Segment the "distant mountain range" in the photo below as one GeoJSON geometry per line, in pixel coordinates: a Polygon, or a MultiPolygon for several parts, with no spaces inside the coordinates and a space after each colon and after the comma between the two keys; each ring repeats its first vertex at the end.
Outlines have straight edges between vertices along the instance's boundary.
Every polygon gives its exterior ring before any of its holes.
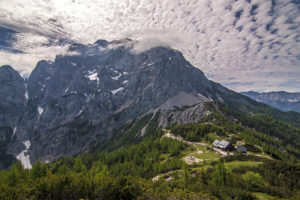
{"type": "MultiPolygon", "coordinates": [[[[292,113],[285,113],[230,90],[215,82],[208,80],[201,71],[186,61],[181,52],[165,47],[157,47],[138,54],[132,50],[136,42],[129,39],[109,42],[102,39],[91,45],[75,44],[70,47],[68,55],[58,55],[54,61],[40,61],[26,81],[10,66],[0,66],[0,154],[0,163],[7,167],[14,157],[22,161],[23,165],[30,168],[31,164],[39,158],[44,162],[52,161],[57,158],[106,149],[113,146],[118,147],[123,145],[130,141],[139,140],[160,127],[165,127],[171,124],[188,124],[197,122],[214,112],[209,102],[221,103],[236,112],[250,115],[259,114],[267,114],[296,126],[300,126],[300,114],[292,113]]],[[[290,97],[291,101],[295,101],[295,97],[290,97]]]]}
{"type": "Polygon", "coordinates": [[[271,106],[279,109],[283,111],[295,111],[299,113],[300,113],[300,93],[290,93],[282,91],[274,92],[268,92],[260,93],[252,91],[248,91],[250,92],[241,92],[241,94],[245,95],[259,102],[261,102],[267,104],[271,106]]]}

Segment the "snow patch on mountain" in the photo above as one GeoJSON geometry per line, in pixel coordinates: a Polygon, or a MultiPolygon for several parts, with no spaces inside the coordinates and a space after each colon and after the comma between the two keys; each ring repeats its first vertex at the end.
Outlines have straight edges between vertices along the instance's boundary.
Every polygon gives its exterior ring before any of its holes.
{"type": "Polygon", "coordinates": [[[287,99],[288,102],[295,103],[299,101],[296,99],[287,99]]]}
{"type": "Polygon", "coordinates": [[[120,72],[117,76],[113,77],[110,77],[114,80],[118,80],[122,75],[120,72]]]}
{"type": "Polygon", "coordinates": [[[40,82],[39,81],[39,85],[41,85],[41,86],[40,90],[43,91],[44,91],[44,90],[46,86],[40,82]]]}
{"type": "Polygon", "coordinates": [[[154,62],[147,64],[147,66],[151,66],[154,65],[154,62]]]}
{"type": "Polygon", "coordinates": [[[76,63],[72,62],[71,63],[72,66],[76,66],[76,63]]]}
{"type": "Polygon", "coordinates": [[[39,105],[37,109],[39,114],[39,115],[43,115],[42,114],[44,111],[45,110],[41,107],[39,105]]]}
{"type": "Polygon", "coordinates": [[[13,136],[14,138],[17,128],[18,127],[14,127],[13,132],[13,136]]]}
{"type": "Polygon", "coordinates": [[[29,84],[25,84],[25,94],[24,95],[27,102],[28,98],[29,100],[28,91],[27,85],[29,84]]]}
{"type": "Polygon", "coordinates": [[[77,116],[79,116],[83,111],[83,109],[82,109],[78,112],[77,116]]]}
{"type": "Polygon", "coordinates": [[[100,82],[100,78],[99,80],[98,73],[97,74],[96,70],[92,70],[94,71],[88,71],[88,75],[84,76],[87,78],[92,81],[96,81],[98,85],[100,82]]]}
{"type": "Polygon", "coordinates": [[[125,89],[122,87],[121,87],[115,90],[111,90],[111,91],[114,95],[119,92],[125,89]]]}
{"type": "Polygon", "coordinates": [[[25,145],[26,149],[19,153],[16,157],[17,159],[21,161],[22,164],[25,169],[31,169],[32,167],[30,160],[30,157],[28,153],[27,153],[31,145],[31,144],[30,140],[27,140],[22,143],[25,145]]]}
{"type": "Polygon", "coordinates": [[[111,71],[115,72],[113,73],[118,73],[119,75],[119,71],[115,70],[111,68],[110,67],[111,71]]]}

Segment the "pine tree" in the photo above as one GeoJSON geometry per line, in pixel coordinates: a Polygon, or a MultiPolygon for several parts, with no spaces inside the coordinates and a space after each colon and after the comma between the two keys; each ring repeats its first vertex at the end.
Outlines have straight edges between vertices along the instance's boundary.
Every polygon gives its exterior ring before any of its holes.
{"type": "Polygon", "coordinates": [[[213,181],[216,185],[221,186],[226,185],[228,182],[228,178],[227,171],[225,167],[223,162],[220,159],[216,167],[216,169],[212,176],[213,177],[213,181]]]}
{"type": "Polygon", "coordinates": [[[34,164],[32,168],[31,173],[33,179],[39,178],[45,176],[46,176],[47,170],[47,169],[46,165],[41,162],[39,158],[34,164]]]}

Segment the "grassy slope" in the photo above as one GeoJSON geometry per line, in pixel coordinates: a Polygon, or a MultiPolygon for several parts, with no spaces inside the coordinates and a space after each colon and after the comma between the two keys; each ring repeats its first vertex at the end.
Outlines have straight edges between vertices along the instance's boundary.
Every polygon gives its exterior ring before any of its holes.
{"type": "MultiPolygon", "coordinates": [[[[153,117],[153,114],[147,115],[126,127],[120,140],[115,140],[106,147],[111,152],[103,152],[72,158],[64,158],[47,165],[49,172],[41,177],[47,176],[42,181],[47,181],[48,175],[60,177],[60,173],[68,175],[71,171],[71,177],[76,176],[82,173],[89,173],[93,171],[93,167],[99,163],[105,168],[109,169],[109,176],[113,180],[119,177],[128,176],[136,177],[143,182],[147,183],[148,190],[152,191],[154,187],[162,188],[167,187],[165,191],[160,191],[164,194],[167,191],[182,191],[173,195],[175,196],[188,191],[194,191],[193,188],[197,186],[192,178],[183,178],[187,176],[201,178],[203,170],[208,174],[207,183],[201,186],[200,190],[206,194],[221,199],[225,199],[231,195],[243,194],[244,195],[248,194],[248,190],[259,199],[270,198],[274,196],[282,196],[292,199],[298,190],[296,183],[295,190],[272,182],[273,179],[266,179],[273,176],[275,180],[280,178],[275,170],[271,168],[263,172],[263,166],[271,160],[273,163],[276,159],[284,166],[289,166],[289,162],[299,163],[297,156],[298,151],[299,129],[281,122],[269,120],[265,121],[256,115],[250,116],[231,110],[219,103],[208,103],[207,106],[211,109],[212,113],[197,124],[181,125],[177,125],[170,127],[171,132],[181,137],[190,142],[197,142],[206,143],[208,146],[200,145],[195,145],[185,142],[178,141],[168,138],[161,138],[165,134],[162,130],[158,131],[154,131],[157,127],[157,115],[153,117]],[[225,156],[213,151],[210,145],[214,139],[226,139],[232,141],[237,141],[245,143],[251,146],[253,150],[249,155],[243,155],[225,156]],[[229,174],[235,179],[236,185],[228,185],[218,187],[225,191],[226,195],[223,198],[214,188],[216,172],[219,159],[226,161],[224,165],[229,174]],[[239,186],[244,184],[248,187],[247,179],[241,181],[241,177],[245,177],[248,172],[252,172],[263,180],[258,189],[253,186],[245,188],[239,186]],[[191,165],[186,165],[182,159],[188,156],[193,156],[203,161],[191,165]],[[160,176],[171,181],[169,183],[159,182],[152,185],[147,182],[156,176],[160,176]],[[144,138],[140,137],[140,130],[148,124],[148,127],[144,138]],[[293,136],[282,134],[282,130],[289,130],[293,136]],[[274,130],[269,128],[274,123],[278,124],[274,130]],[[273,138],[272,133],[276,133],[277,138],[273,138]],[[271,173],[268,176],[262,177],[265,173],[271,173]],[[272,130],[271,134],[264,130],[272,130]],[[263,152],[256,153],[257,149],[263,152]],[[120,148],[123,144],[127,145],[120,148]],[[243,125],[248,122],[247,126],[243,125]]],[[[299,166],[292,164],[292,169],[287,176],[292,175],[299,176],[297,171],[299,166]]],[[[30,184],[36,180],[32,179],[27,183],[30,184]]],[[[285,183],[283,178],[280,183],[285,183]]],[[[4,178],[6,177],[5,173],[2,173],[4,178]]],[[[15,187],[14,191],[19,191],[15,187]]]]}

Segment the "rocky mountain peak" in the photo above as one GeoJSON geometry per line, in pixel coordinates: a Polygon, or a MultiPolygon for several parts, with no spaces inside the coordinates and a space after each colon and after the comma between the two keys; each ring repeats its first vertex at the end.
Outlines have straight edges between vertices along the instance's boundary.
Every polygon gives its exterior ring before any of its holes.
{"type": "MultiPolygon", "coordinates": [[[[217,99],[213,84],[204,76],[203,72],[191,65],[179,51],[166,47],[155,47],[139,53],[132,50],[136,42],[129,39],[109,42],[103,40],[99,40],[93,44],[88,45],[78,44],[71,45],[69,52],[65,55],[58,55],[54,61],[40,61],[30,75],[26,83],[22,78],[19,87],[23,89],[17,93],[22,97],[19,103],[23,108],[17,125],[11,125],[12,129],[16,126],[15,137],[9,151],[20,158],[27,160],[29,159],[19,154],[26,148],[26,155],[31,155],[29,160],[34,161],[38,158],[44,161],[49,161],[62,156],[69,156],[88,151],[107,142],[119,132],[124,130],[125,125],[131,124],[150,113],[156,113],[160,110],[164,113],[171,113],[167,111],[179,108],[217,99]]],[[[191,109],[183,115],[177,114],[177,120],[190,119],[189,115],[196,109],[191,109]]],[[[167,121],[163,120],[163,126],[167,125],[167,121]]],[[[197,119],[206,115],[200,114],[197,119]]],[[[204,106],[198,108],[205,111],[204,106]]]]}
{"type": "Polygon", "coordinates": [[[5,82],[9,82],[20,81],[18,82],[22,81],[19,79],[22,79],[18,72],[12,68],[12,67],[8,65],[5,65],[0,67],[0,80],[2,81],[1,83],[5,84],[5,82]]]}
{"type": "Polygon", "coordinates": [[[24,112],[25,90],[25,86],[24,84],[25,82],[19,74],[11,66],[5,65],[7,66],[1,66],[0,69],[0,120],[0,125],[9,125],[14,126],[17,122],[18,121],[20,116],[22,116],[24,112]]]}

